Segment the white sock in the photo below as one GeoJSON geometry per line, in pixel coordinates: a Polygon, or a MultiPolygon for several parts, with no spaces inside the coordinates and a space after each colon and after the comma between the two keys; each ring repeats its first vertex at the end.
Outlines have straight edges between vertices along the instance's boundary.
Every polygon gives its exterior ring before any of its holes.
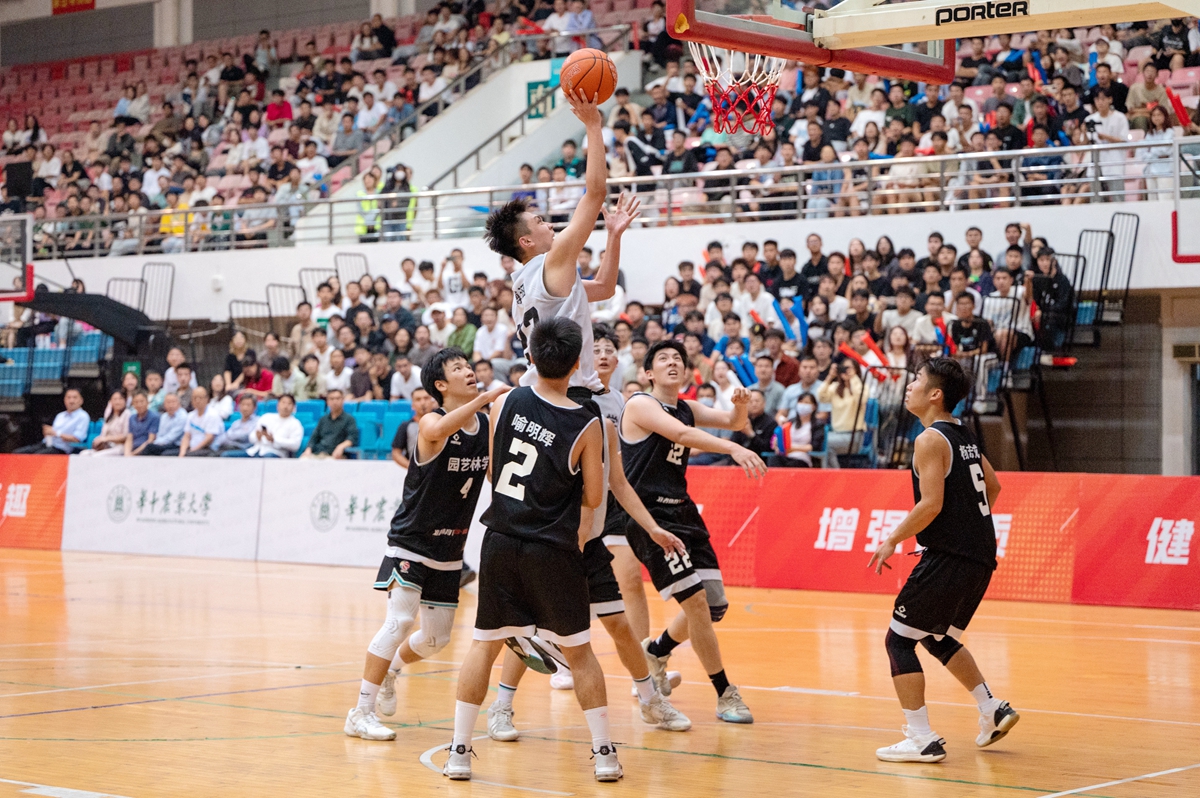
{"type": "Polygon", "coordinates": [[[634,684],[638,693],[639,700],[644,703],[648,703],[655,694],[655,686],[652,677],[649,675],[642,680],[635,679],[634,684]]]}
{"type": "Polygon", "coordinates": [[[380,685],[373,684],[364,679],[361,682],[358,706],[364,713],[374,712],[376,699],[380,689],[380,685]]]}
{"type": "Polygon", "coordinates": [[[400,648],[398,648],[388,668],[395,673],[400,672],[405,663],[402,661],[400,653],[400,648]]]}
{"type": "Polygon", "coordinates": [[[928,711],[926,706],[922,706],[919,710],[902,710],[905,716],[910,730],[919,735],[927,735],[931,733],[928,716],[928,711]]]}
{"type": "Polygon", "coordinates": [[[993,696],[986,682],[984,682],[971,690],[971,694],[975,699],[981,713],[991,714],[999,707],[1002,702],[993,696]]]}
{"type": "Polygon", "coordinates": [[[460,701],[456,701],[454,731],[452,742],[453,746],[464,745],[470,748],[474,731],[475,724],[480,711],[480,705],[475,705],[460,701]]]}
{"type": "Polygon", "coordinates": [[[608,711],[607,705],[583,711],[591,733],[593,742],[592,747],[594,751],[598,751],[603,746],[611,746],[611,740],[609,728],[608,711]]]}
{"type": "Polygon", "coordinates": [[[504,683],[498,683],[498,702],[502,708],[511,709],[513,705],[513,701],[517,687],[505,685],[504,683]]]}

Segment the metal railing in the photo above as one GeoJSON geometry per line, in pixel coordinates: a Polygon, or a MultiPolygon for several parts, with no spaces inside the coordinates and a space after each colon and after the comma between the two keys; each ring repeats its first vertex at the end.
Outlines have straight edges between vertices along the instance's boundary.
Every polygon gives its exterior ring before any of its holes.
{"type": "MultiPolygon", "coordinates": [[[[1136,155],[1167,146],[1158,141],[1031,150],[764,167],[668,176],[650,175],[608,179],[609,194],[627,191],[640,195],[644,227],[938,211],[969,208],[1014,207],[1174,198],[1176,185],[1184,198],[1200,197],[1200,136],[1170,143],[1173,158],[1155,160],[1166,172],[1142,175],[1136,155]],[[920,165],[920,186],[903,185],[887,171],[897,163],[920,165]],[[1136,157],[1109,162],[1105,155],[1128,150],[1136,157]],[[1042,164],[1045,157],[1060,157],[1068,164],[1042,164]],[[840,178],[829,180],[832,170],[841,170],[840,178]]],[[[130,225],[128,215],[102,215],[56,219],[35,223],[35,258],[107,256],[115,247],[120,254],[233,250],[269,247],[473,237],[482,235],[487,212],[519,194],[530,197],[541,212],[564,223],[572,209],[549,207],[568,189],[581,193],[582,181],[564,184],[553,183],[450,189],[264,205],[226,205],[177,211],[152,211],[130,225]],[[186,235],[172,235],[162,220],[173,213],[186,215],[186,235]],[[79,228],[91,231],[88,246],[69,246],[79,228]],[[263,232],[247,233],[258,215],[272,223],[263,232]],[[294,224],[302,213],[308,216],[305,226],[294,224]]]]}
{"type": "Polygon", "coordinates": [[[479,62],[454,78],[444,90],[434,97],[413,107],[410,112],[378,137],[370,141],[338,166],[351,165],[354,176],[362,172],[360,157],[367,152],[375,153],[379,142],[385,138],[391,142],[391,147],[396,147],[420,128],[434,119],[452,103],[462,98],[467,92],[483,83],[491,76],[530,53],[542,41],[547,41],[551,50],[555,39],[590,37],[616,33],[616,37],[607,42],[600,38],[604,50],[628,43],[631,25],[619,25],[568,34],[553,33],[512,36],[508,42],[492,52],[484,54],[479,62]]]}

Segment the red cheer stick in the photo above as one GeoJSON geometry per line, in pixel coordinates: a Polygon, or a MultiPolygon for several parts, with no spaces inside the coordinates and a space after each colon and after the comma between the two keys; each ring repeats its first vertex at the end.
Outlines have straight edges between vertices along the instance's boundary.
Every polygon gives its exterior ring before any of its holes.
{"type": "Polygon", "coordinates": [[[887,375],[881,372],[876,368],[872,366],[858,353],[850,347],[844,342],[839,345],[839,352],[855,361],[865,370],[869,371],[876,380],[881,382],[887,380],[887,375]]]}

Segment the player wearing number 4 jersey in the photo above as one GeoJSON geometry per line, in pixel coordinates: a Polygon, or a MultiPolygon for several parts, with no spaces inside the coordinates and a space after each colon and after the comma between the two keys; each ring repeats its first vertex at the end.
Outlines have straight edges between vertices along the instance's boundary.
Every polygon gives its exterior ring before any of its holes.
{"type": "Polygon", "coordinates": [[[886,642],[895,687],[907,721],[902,742],[876,750],[878,759],[895,762],[940,762],[946,757],[945,741],[930,728],[925,698],[925,678],[915,649],[918,641],[951,672],[976,699],[980,713],[977,746],[986,747],[1006,736],[1020,718],[1008,703],[994,697],[970,652],[958,641],[984,596],[996,565],[996,541],[991,509],[1001,489],[995,473],[970,433],[950,413],[968,393],[972,382],[956,360],[937,357],[926,362],[906,391],[905,405],[927,428],[916,438],[913,465],[915,507],[871,556],[870,565],[880,574],[902,541],[914,537],[925,551],[897,598],[886,642]]]}
{"type": "Polygon", "coordinates": [[[393,679],[400,667],[432,656],[448,644],[458,600],[463,551],[469,527],[489,464],[489,419],[481,410],[509,389],[501,388],[479,394],[469,361],[461,350],[449,348],[436,353],[421,372],[423,387],[441,407],[420,419],[417,449],[406,474],[402,503],[391,522],[388,547],[374,586],[388,593],[387,618],[368,648],[358,703],[348,714],[344,729],[347,735],[368,740],[394,740],[396,732],[380,723],[375,710],[390,717],[397,710],[393,679]],[[409,635],[419,611],[421,628],[409,635]]]}
{"type": "Polygon", "coordinates": [[[564,318],[539,321],[530,335],[529,355],[540,371],[535,386],[518,388],[493,405],[491,412],[493,501],[481,520],[487,528],[481,548],[477,613],[473,642],[460,672],[452,744],[443,772],[452,779],[470,779],[474,726],[487,691],[491,668],[508,637],[539,638],[559,647],[574,676],[575,691],[591,733],[596,780],[617,781],[623,773],[610,737],[604,675],[590,645],[590,617],[588,581],[582,551],[593,527],[594,512],[603,500],[603,426],[596,414],[566,396],[571,376],[578,368],[583,335],[578,325],[564,318]]]}
{"type": "Polygon", "coordinates": [[[657,342],[648,350],[643,366],[652,382],[651,393],[637,393],[627,402],[620,421],[621,448],[627,478],[657,523],[683,540],[687,552],[666,554],[652,542],[644,529],[633,518],[627,524],[627,539],[665,601],[674,596],[682,611],[658,638],[644,641],[647,663],[661,692],[669,696],[672,688],[666,674],[666,663],[673,649],[689,638],[717,693],[717,718],[730,723],[752,723],[754,718],[726,676],[714,628],[728,608],[719,566],[704,522],[687,492],[686,469],[691,448],[728,455],[752,478],[765,474],[766,467],[756,453],[695,428],[699,426],[739,430],[746,422],[750,392],[737,388],[732,397],[733,411],[720,411],[678,397],[688,371],[686,351],[674,340],[657,342]]]}

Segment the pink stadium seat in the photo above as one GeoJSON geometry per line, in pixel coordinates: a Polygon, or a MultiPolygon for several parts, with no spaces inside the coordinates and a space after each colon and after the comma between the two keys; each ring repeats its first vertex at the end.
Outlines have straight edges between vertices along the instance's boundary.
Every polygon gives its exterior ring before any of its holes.
{"type": "Polygon", "coordinates": [[[1150,46],[1139,46],[1131,49],[1127,52],[1125,59],[1125,64],[1136,68],[1141,61],[1153,55],[1155,49],[1150,46]]]}
{"type": "Polygon", "coordinates": [[[977,103],[982,103],[993,96],[993,92],[990,85],[984,86],[972,86],[965,89],[964,93],[967,98],[973,100],[977,103]]]}
{"type": "Polygon", "coordinates": [[[1171,74],[1169,85],[1176,88],[1193,86],[1200,81],[1200,67],[1191,67],[1177,70],[1171,74]]]}
{"type": "Polygon", "coordinates": [[[613,11],[627,12],[632,10],[634,6],[634,0],[614,0],[613,5],[613,11]]]}

